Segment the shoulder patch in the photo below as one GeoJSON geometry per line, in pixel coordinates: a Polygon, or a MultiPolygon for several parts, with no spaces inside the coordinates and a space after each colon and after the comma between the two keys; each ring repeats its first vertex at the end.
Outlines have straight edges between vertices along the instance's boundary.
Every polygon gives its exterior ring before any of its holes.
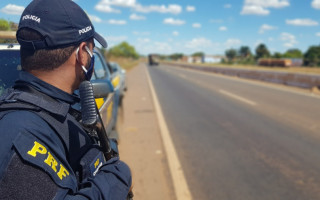
{"type": "Polygon", "coordinates": [[[101,166],[105,163],[105,160],[103,154],[100,152],[92,161],[90,164],[90,170],[93,176],[95,176],[99,170],[101,166]]]}
{"type": "Polygon", "coordinates": [[[30,134],[24,133],[20,133],[16,138],[13,143],[18,153],[22,158],[25,161],[40,168],[50,175],[53,180],[58,186],[71,189],[75,191],[77,187],[77,182],[72,170],[69,166],[62,162],[48,146],[40,140],[34,136],[30,134]]]}
{"type": "Polygon", "coordinates": [[[105,159],[102,153],[98,148],[97,146],[92,146],[92,147],[86,154],[82,156],[80,163],[82,167],[82,179],[86,179],[90,177],[93,178],[98,172],[101,166],[106,163],[105,159]]]}

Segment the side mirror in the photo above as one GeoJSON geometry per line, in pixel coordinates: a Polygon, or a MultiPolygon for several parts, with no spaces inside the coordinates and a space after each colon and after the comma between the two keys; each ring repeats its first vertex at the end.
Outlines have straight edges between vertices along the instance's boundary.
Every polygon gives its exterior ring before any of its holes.
{"type": "Polygon", "coordinates": [[[112,68],[113,72],[113,73],[118,71],[119,70],[115,67],[112,68]]]}
{"type": "Polygon", "coordinates": [[[91,82],[93,87],[94,95],[95,98],[105,98],[109,95],[108,94],[114,91],[114,89],[110,81],[102,80],[92,80],[91,82]]]}

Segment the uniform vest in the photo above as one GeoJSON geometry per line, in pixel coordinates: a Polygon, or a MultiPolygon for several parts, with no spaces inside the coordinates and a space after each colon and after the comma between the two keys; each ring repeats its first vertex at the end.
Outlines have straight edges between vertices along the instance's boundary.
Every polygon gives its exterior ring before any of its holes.
{"type": "Polygon", "coordinates": [[[80,113],[74,109],[72,109],[70,105],[64,102],[59,101],[48,96],[30,87],[27,87],[27,91],[23,91],[10,89],[0,100],[0,121],[6,113],[15,112],[21,110],[26,110],[34,113],[41,117],[54,131],[61,140],[56,143],[64,150],[67,161],[74,172],[78,181],[81,182],[85,179],[95,176],[95,174],[98,170],[98,166],[101,166],[105,161],[102,154],[92,138],[88,136],[84,129],[78,121],[81,117],[80,113]],[[81,135],[82,141],[78,141],[81,135]],[[73,127],[69,127],[71,123],[73,127]]]}

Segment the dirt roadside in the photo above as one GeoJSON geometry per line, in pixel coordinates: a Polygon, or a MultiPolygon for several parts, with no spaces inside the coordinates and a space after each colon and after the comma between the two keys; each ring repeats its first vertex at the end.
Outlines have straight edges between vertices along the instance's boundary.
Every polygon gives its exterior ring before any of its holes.
{"type": "MultiPolygon", "coordinates": [[[[238,67],[230,67],[232,68],[226,66],[222,67],[216,66],[209,66],[196,64],[176,63],[170,62],[172,63],[167,63],[168,65],[206,72],[220,74],[242,78],[279,84],[301,88],[308,89],[314,91],[318,91],[320,84],[320,78],[319,74],[315,73],[298,73],[298,71],[294,72],[293,68],[283,69],[282,70],[274,68],[264,68],[256,67],[252,68],[238,67]]],[[[303,68],[294,68],[297,69],[303,70],[303,68]]]]}
{"type": "Polygon", "coordinates": [[[130,167],[133,175],[134,199],[145,200],[161,200],[165,199],[168,200],[175,199],[175,196],[166,158],[165,152],[160,134],[158,123],[149,86],[146,74],[146,68],[145,64],[141,63],[138,66],[127,72],[127,81],[128,89],[123,100],[123,104],[119,111],[119,116],[117,125],[120,139],[119,142],[119,148],[121,159],[127,163],[130,167]]]}

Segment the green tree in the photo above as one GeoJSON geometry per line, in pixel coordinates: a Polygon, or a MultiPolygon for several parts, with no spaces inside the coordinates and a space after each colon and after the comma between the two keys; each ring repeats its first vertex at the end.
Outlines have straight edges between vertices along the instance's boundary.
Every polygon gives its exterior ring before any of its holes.
{"type": "Polygon", "coordinates": [[[238,53],[240,54],[238,55],[242,58],[247,58],[251,56],[252,54],[250,48],[247,46],[241,46],[238,53]]]}
{"type": "Polygon", "coordinates": [[[225,51],[225,54],[229,61],[233,61],[235,58],[237,54],[237,50],[235,49],[229,49],[225,51]]]}
{"type": "Polygon", "coordinates": [[[283,57],[286,58],[303,58],[303,53],[298,49],[290,49],[284,53],[283,57]]]}
{"type": "Polygon", "coordinates": [[[123,42],[109,49],[108,54],[113,56],[120,57],[134,58],[135,59],[139,58],[139,56],[134,47],[130,45],[130,44],[126,42],[123,42]]]}
{"type": "Polygon", "coordinates": [[[194,53],[190,56],[199,57],[203,57],[205,54],[202,52],[196,52],[194,53]]]}
{"type": "Polygon", "coordinates": [[[10,29],[10,27],[8,21],[4,20],[5,19],[0,19],[0,31],[6,31],[10,29]]]}
{"type": "Polygon", "coordinates": [[[256,54],[256,58],[257,60],[261,58],[266,58],[270,57],[270,53],[265,44],[259,44],[255,50],[256,54]]]}
{"type": "Polygon", "coordinates": [[[177,60],[182,58],[184,55],[181,53],[176,53],[169,55],[169,59],[173,60],[177,60]]]}
{"type": "Polygon", "coordinates": [[[308,66],[320,66],[320,45],[318,46],[311,46],[304,55],[304,64],[308,66]]]}
{"type": "Polygon", "coordinates": [[[274,58],[278,58],[278,59],[283,57],[283,56],[280,52],[276,52],[271,56],[274,58]]]}

